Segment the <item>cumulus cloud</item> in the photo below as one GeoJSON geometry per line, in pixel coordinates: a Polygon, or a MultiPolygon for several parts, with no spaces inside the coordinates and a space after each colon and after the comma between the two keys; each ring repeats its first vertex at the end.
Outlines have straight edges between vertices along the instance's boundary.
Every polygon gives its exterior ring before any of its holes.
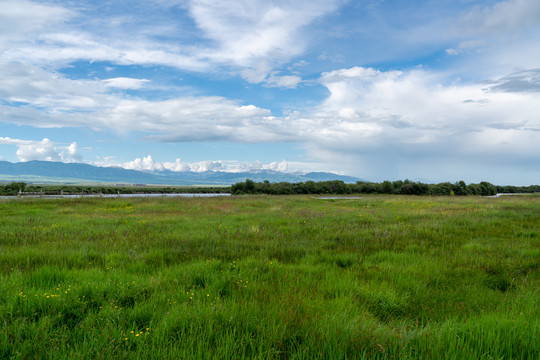
{"type": "Polygon", "coordinates": [[[83,160],[82,156],[79,152],[78,148],[78,144],[76,142],[72,142],[65,150],[60,153],[60,155],[62,162],[82,162],[83,160]]]}
{"type": "Polygon", "coordinates": [[[150,154],[145,157],[116,165],[127,169],[143,171],[162,171],[167,170],[175,172],[206,172],[211,171],[234,172],[269,170],[287,172],[289,168],[287,161],[273,162],[269,163],[253,162],[227,161],[219,160],[215,161],[203,161],[188,163],[183,163],[179,157],[173,162],[156,162],[150,154]]]}
{"type": "Polygon", "coordinates": [[[516,91],[507,87],[503,92],[498,86],[509,83],[505,79],[487,84],[446,84],[446,78],[439,74],[419,69],[408,71],[380,71],[369,68],[355,67],[324,73],[319,81],[330,90],[330,95],[322,105],[312,110],[311,116],[304,121],[311,124],[322,124],[317,128],[312,127],[308,139],[305,143],[310,155],[321,162],[351,164],[366,174],[386,174],[397,177],[401,173],[408,173],[406,169],[412,162],[429,158],[447,161],[461,159],[461,167],[470,169],[475,162],[493,158],[518,159],[540,153],[540,121],[537,116],[540,93],[531,91],[516,91]]]}
{"type": "Polygon", "coordinates": [[[163,170],[163,165],[155,162],[154,161],[151,156],[151,155],[146,156],[148,157],[140,158],[136,158],[135,160],[122,164],[122,167],[128,169],[133,170],[137,170],[152,171],[156,170],[160,171],[163,170]]]}
{"type": "Polygon", "coordinates": [[[120,166],[127,169],[143,171],[162,171],[167,170],[177,172],[191,171],[196,172],[214,171],[221,170],[224,168],[220,161],[206,161],[191,163],[184,163],[178,158],[173,162],[156,162],[150,154],[142,158],[136,158],[135,160],[123,163],[118,166],[120,166]]]}
{"type": "Polygon", "coordinates": [[[272,162],[267,164],[263,164],[261,167],[262,169],[269,170],[284,172],[290,171],[289,170],[289,164],[287,161],[283,160],[279,162],[272,162]]]}
{"type": "Polygon", "coordinates": [[[45,138],[40,142],[27,142],[18,144],[18,149],[16,154],[20,161],[24,162],[34,160],[55,161],[59,161],[60,157],[53,144],[49,139],[45,138]]]}
{"type": "Polygon", "coordinates": [[[320,81],[328,88],[331,94],[319,108],[318,115],[332,118],[341,123],[372,125],[379,127],[381,136],[389,137],[393,134],[401,134],[414,130],[416,135],[403,138],[399,135],[395,137],[401,141],[412,142],[427,141],[441,132],[446,136],[476,131],[497,120],[510,122],[535,121],[536,103],[540,94],[508,91],[503,92],[497,87],[508,82],[504,78],[491,84],[444,84],[446,80],[443,76],[421,69],[403,72],[399,71],[384,72],[368,68],[355,67],[338,70],[323,74],[320,81]]]}
{"type": "Polygon", "coordinates": [[[0,137],[0,144],[8,144],[17,146],[17,150],[16,154],[19,160],[23,162],[35,160],[46,161],[78,162],[82,162],[82,157],[78,151],[76,141],[67,146],[57,144],[46,138],[40,141],[25,140],[9,138],[10,137],[0,137]]]}

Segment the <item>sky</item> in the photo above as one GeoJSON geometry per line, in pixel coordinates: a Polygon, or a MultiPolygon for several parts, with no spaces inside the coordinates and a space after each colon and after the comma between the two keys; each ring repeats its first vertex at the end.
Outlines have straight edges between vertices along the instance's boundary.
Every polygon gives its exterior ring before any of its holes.
{"type": "Polygon", "coordinates": [[[41,0],[0,0],[0,160],[14,162],[36,160],[75,162],[142,170],[201,171],[237,171],[263,169],[294,172],[325,171],[355,176],[371,181],[392,180],[490,182],[501,185],[540,184],[540,1],[536,0],[195,0],[41,0]]]}

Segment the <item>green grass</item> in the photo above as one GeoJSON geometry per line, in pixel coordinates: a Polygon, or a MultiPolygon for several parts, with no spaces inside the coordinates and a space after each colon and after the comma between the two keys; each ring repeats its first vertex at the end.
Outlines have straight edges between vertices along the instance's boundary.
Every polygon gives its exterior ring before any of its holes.
{"type": "Polygon", "coordinates": [[[0,359],[87,359],[108,358],[131,359],[243,359],[540,359],[540,196],[503,197],[495,199],[480,198],[376,196],[353,200],[325,200],[299,196],[283,197],[255,196],[247,197],[142,199],[24,199],[0,201],[0,359]]]}

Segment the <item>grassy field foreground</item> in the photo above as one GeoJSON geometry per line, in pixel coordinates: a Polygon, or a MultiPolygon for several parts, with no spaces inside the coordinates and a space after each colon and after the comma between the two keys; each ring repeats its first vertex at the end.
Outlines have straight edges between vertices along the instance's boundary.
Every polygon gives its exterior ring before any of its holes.
{"type": "Polygon", "coordinates": [[[0,201],[0,359],[196,358],[325,359],[467,359],[540,359],[540,197],[518,196],[493,199],[474,197],[419,197],[379,196],[345,200],[323,200],[312,197],[249,197],[148,199],[25,199],[0,201]]]}

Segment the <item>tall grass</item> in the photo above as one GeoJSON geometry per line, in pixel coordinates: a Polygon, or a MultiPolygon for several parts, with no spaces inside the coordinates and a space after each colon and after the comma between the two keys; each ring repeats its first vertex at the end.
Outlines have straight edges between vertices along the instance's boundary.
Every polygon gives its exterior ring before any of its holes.
{"type": "Polygon", "coordinates": [[[529,359],[540,358],[540,197],[526,196],[493,199],[473,198],[375,196],[352,200],[322,200],[311,197],[278,197],[256,196],[221,198],[114,199],[25,199],[0,201],[0,359],[116,358],[323,359],[529,359]]]}

